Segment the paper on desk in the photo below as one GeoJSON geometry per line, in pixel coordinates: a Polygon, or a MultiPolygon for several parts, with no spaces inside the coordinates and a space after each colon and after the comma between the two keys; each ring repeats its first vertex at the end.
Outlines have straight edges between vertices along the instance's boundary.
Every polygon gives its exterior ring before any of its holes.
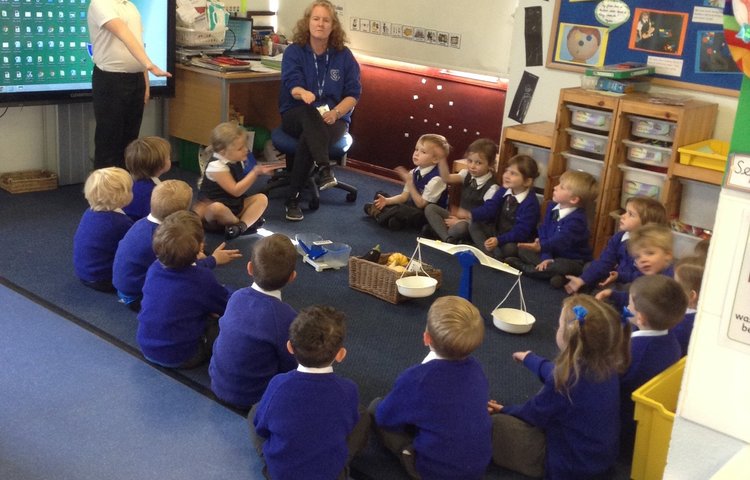
{"type": "Polygon", "coordinates": [[[507,264],[487,255],[477,248],[471,245],[459,244],[452,244],[436,240],[418,237],[417,241],[422,244],[442,251],[453,255],[454,254],[465,251],[471,251],[482,265],[508,273],[519,276],[521,272],[507,264]]]}
{"type": "Polygon", "coordinates": [[[277,69],[267,67],[264,65],[262,65],[261,61],[257,61],[253,60],[252,62],[251,60],[251,68],[253,72],[270,73],[277,73],[280,71],[277,69]]]}

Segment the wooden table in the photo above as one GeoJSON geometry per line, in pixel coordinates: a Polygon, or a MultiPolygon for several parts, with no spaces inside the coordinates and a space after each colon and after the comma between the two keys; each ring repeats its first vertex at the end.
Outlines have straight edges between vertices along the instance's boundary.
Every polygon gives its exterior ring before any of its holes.
{"type": "Polygon", "coordinates": [[[177,65],[175,75],[175,96],[168,101],[168,132],[170,136],[189,141],[201,145],[208,145],[212,129],[218,124],[229,119],[229,111],[233,109],[243,115],[245,125],[261,126],[271,130],[279,126],[281,121],[278,109],[278,100],[280,84],[280,72],[267,73],[263,72],[231,72],[225,73],[192,66],[177,65]]]}

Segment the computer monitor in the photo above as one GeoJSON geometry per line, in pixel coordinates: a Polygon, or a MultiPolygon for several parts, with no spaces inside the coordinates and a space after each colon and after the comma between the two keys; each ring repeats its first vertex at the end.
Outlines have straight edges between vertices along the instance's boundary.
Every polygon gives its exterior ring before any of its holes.
{"type": "Polygon", "coordinates": [[[225,40],[223,46],[225,53],[229,54],[234,53],[248,53],[252,51],[253,39],[253,22],[252,18],[238,17],[230,17],[227,24],[228,29],[225,36],[225,40]]]}

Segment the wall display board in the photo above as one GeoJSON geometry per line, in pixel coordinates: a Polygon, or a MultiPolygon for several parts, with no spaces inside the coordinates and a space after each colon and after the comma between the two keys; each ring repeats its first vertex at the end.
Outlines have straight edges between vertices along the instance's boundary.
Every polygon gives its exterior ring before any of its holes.
{"type": "Polygon", "coordinates": [[[725,39],[724,20],[725,0],[661,0],[657,2],[646,0],[557,0],[547,59],[547,67],[582,72],[587,68],[626,62],[646,63],[656,68],[655,83],[673,87],[702,91],[716,94],[737,96],[743,76],[733,59],[728,46],[734,39],[725,39]]]}

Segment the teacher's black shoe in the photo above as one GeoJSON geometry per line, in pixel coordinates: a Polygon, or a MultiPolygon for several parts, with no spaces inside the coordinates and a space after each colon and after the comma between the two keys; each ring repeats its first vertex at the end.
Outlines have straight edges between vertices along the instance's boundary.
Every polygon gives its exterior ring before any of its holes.
{"type": "Polygon", "coordinates": [[[290,221],[301,221],[304,217],[302,211],[300,207],[298,198],[292,198],[287,201],[285,205],[285,218],[290,221]]]}
{"type": "Polygon", "coordinates": [[[332,188],[336,186],[338,182],[334,175],[330,166],[321,166],[319,170],[319,190],[323,191],[332,188]]]}

